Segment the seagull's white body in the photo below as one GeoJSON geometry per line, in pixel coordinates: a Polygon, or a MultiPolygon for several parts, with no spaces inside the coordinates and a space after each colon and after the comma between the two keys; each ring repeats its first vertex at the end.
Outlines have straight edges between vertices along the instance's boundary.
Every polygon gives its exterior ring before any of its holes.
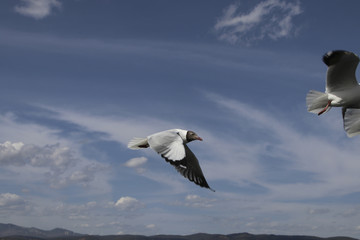
{"type": "Polygon", "coordinates": [[[331,107],[342,107],[342,110],[344,122],[344,127],[349,137],[360,133],[360,127],[356,132],[354,126],[354,125],[359,119],[360,114],[354,113],[355,109],[360,109],[360,86],[356,79],[355,72],[360,58],[352,52],[338,50],[336,51],[331,51],[324,55],[323,59],[324,63],[328,66],[326,84],[326,89],[325,93],[312,90],[307,94],[306,100],[308,111],[319,115],[331,109],[331,107]]]}
{"type": "Polygon", "coordinates": [[[208,188],[214,191],[214,190],[210,188],[203,174],[198,161],[196,157],[192,152],[187,146],[186,144],[191,141],[196,140],[203,140],[194,133],[194,132],[186,130],[178,129],[171,129],[164,131],[160,132],[150,135],[145,138],[134,138],[128,143],[128,148],[136,150],[137,149],[145,148],[149,147],[155,151],[159,154],[168,162],[175,167],[177,171],[185,177],[192,181],[196,184],[202,187],[208,188]]]}

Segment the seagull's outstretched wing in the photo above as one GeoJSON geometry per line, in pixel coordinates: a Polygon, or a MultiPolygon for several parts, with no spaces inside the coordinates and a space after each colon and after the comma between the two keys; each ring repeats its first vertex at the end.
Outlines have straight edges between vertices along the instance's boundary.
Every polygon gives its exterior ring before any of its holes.
{"type": "Polygon", "coordinates": [[[360,109],[351,109],[349,108],[344,111],[344,117],[343,121],[344,125],[344,128],[346,132],[349,137],[352,137],[356,135],[360,134],[360,109]]]}
{"type": "Polygon", "coordinates": [[[323,56],[323,61],[328,67],[327,73],[326,88],[326,92],[333,92],[346,89],[351,88],[358,85],[355,74],[356,69],[359,62],[359,57],[351,52],[340,50],[331,51],[323,56]]]}
{"type": "Polygon", "coordinates": [[[183,144],[185,151],[185,156],[183,159],[179,160],[174,160],[163,155],[161,156],[168,162],[176,168],[176,170],[186,178],[198,185],[209,189],[213,191],[216,191],[209,187],[209,186],[204,176],[200,166],[198,160],[194,154],[189,148],[186,144],[183,144]]]}

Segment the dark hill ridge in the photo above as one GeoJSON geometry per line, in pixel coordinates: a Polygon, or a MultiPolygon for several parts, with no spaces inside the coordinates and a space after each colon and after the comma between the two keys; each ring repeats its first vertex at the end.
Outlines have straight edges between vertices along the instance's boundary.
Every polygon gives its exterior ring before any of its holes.
{"type": "Polygon", "coordinates": [[[1,224],[0,222],[0,237],[11,236],[23,236],[41,238],[50,238],[68,236],[82,236],[82,234],[75,233],[71,231],[65,229],[57,228],[48,231],[35,228],[28,228],[22,227],[12,224],[1,224]]]}
{"type": "Polygon", "coordinates": [[[242,233],[225,235],[219,234],[211,234],[197,233],[199,234],[187,235],[158,235],[152,236],[130,235],[121,235],[99,236],[93,236],[89,235],[80,237],[56,238],[56,240],[118,240],[357,240],[357,239],[346,237],[340,237],[324,238],[309,236],[299,236],[277,235],[266,235],[268,234],[255,235],[247,233],[242,233]]]}
{"type": "Polygon", "coordinates": [[[358,239],[347,237],[339,237],[323,238],[311,236],[297,236],[279,235],[265,234],[255,235],[247,233],[241,233],[224,235],[220,234],[209,234],[201,233],[189,235],[157,235],[153,236],[131,235],[112,235],[106,236],[86,235],[80,234],[64,229],[58,228],[48,231],[42,230],[35,228],[26,228],[11,224],[0,224],[0,240],[76,240],[358,240],[358,239]]]}

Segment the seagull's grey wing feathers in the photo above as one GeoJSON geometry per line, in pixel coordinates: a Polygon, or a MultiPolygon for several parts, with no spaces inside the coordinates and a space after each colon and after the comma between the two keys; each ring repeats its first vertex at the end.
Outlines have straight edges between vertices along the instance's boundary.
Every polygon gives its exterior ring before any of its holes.
{"type": "Polygon", "coordinates": [[[183,144],[185,151],[185,156],[183,159],[175,161],[172,160],[163,155],[161,156],[168,162],[176,168],[176,170],[186,178],[198,185],[202,187],[208,188],[213,191],[215,191],[214,190],[210,188],[204,176],[200,166],[198,160],[194,154],[185,143],[184,146],[183,144]]]}
{"type": "Polygon", "coordinates": [[[355,74],[357,66],[359,62],[359,57],[353,53],[347,51],[337,50],[329,52],[323,56],[324,63],[328,66],[327,75],[326,86],[326,90],[328,93],[346,89],[351,88],[358,85],[355,74]]]}
{"type": "Polygon", "coordinates": [[[349,109],[349,108],[344,111],[344,118],[343,122],[344,124],[344,128],[346,132],[349,137],[352,137],[356,135],[360,134],[360,109],[349,109]]]}

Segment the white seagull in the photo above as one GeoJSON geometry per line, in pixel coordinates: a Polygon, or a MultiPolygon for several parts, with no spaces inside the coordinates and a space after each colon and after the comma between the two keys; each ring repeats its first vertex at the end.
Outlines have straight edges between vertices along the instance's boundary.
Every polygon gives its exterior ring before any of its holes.
{"type": "Polygon", "coordinates": [[[215,191],[211,188],[210,188],[204,176],[199,164],[198,160],[194,154],[189,148],[186,144],[194,140],[203,140],[195,132],[186,130],[178,129],[172,129],[160,132],[150,135],[145,138],[133,138],[128,144],[128,148],[136,150],[138,149],[150,147],[152,149],[162,156],[165,160],[175,167],[178,172],[191,181],[198,185],[209,189],[215,191]]]}
{"type": "Polygon", "coordinates": [[[342,107],[342,114],[344,122],[344,128],[350,138],[351,137],[360,133],[360,124],[359,120],[360,114],[360,97],[360,86],[356,79],[355,72],[360,58],[352,52],[339,50],[327,52],[323,57],[323,61],[328,67],[327,71],[326,86],[325,92],[321,92],[313,90],[310,90],[306,97],[307,111],[320,115],[328,111],[333,107],[342,107]]]}

